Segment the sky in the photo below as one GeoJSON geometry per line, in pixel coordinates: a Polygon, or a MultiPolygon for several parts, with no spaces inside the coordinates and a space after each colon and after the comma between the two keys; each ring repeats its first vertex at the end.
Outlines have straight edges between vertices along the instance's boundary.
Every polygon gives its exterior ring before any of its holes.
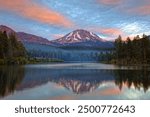
{"type": "Polygon", "coordinates": [[[117,35],[122,35],[123,38],[126,38],[128,36],[132,37],[136,35],[140,35],[145,34],[150,35],[150,0],[0,0],[0,25],[5,25],[14,29],[19,32],[24,32],[32,34],[46,38],[50,40],[56,39],[61,37],[74,30],[79,29],[83,29],[94,32],[102,38],[108,40],[113,40],[119,36],[117,35]]]}

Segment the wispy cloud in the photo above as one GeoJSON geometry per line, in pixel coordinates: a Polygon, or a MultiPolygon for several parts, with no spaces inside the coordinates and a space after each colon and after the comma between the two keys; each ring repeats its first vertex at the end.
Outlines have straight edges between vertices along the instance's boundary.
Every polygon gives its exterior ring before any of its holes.
{"type": "Polygon", "coordinates": [[[71,21],[67,18],[61,14],[57,12],[42,6],[30,0],[1,0],[0,3],[0,9],[6,10],[12,12],[16,13],[17,14],[26,18],[34,20],[40,22],[52,25],[62,26],[67,27],[71,27],[73,25],[72,21],[71,21]]]}
{"type": "Polygon", "coordinates": [[[99,3],[106,5],[116,5],[120,3],[121,3],[122,0],[98,0],[99,3]]]}
{"type": "Polygon", "coordinates": [[[138,15],[150,15],[150,4],[144,4],[146,5],[142,5],[134,8],[129,9],[128,12],[134,13],[138,15]]]}

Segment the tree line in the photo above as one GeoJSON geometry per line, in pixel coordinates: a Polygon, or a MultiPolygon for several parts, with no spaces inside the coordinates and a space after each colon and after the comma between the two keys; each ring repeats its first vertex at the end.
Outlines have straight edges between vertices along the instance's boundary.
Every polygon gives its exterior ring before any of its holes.
{"type": "Polygon", "coordinates": [[[116,39],[114,44],[115,48],[113,53],[112,56],[112,60],[114,63],[126,65],[137,64],[150,64],[150,37],[144,34],[143,35],[141,38],[139,35],[138,35],[131,40],[129,36],[125,41],[123,41],[121,36],[120,36],[116,39]]]}
{"type": "Polygon", "coordinates": [[[7,34],[7,33],[5,30],[4,32],[0,31],[0,64],[24,64],[26,61],[26,50],[22,43],[19,41],[18,41],[16,36],[14,35],[16,34],[7,34]]]}

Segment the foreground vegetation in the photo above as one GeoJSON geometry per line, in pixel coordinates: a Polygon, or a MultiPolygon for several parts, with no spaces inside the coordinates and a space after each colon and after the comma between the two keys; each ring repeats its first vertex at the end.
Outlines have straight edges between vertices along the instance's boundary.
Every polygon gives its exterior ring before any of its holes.
{"type": "Polygon", "coordinates": [[[17,39],[15,35],[16,34],[8,34],[4,31],[5,32],[0,32],[0,64],[22,64],[26,63],[26,59],[27,55],[26,54],[26,50],[22,43],[19,41],[17,39]]]}
{"type": "Polygon", "coordinates": [[[44,58],[28,58],[28,62],[26,63],[30,64],[43,63],[56,63],[54,62],[60,63],[65,61],[58,59],[51,58],[53,59],[46,58],[48,59],[44,58]]]}
{"type": "Polygon", "coordinates": [[[139,36],[134,37],[134,38],[132,41],[129,37],[124,41],[123,41],[121,36],[118,37],[115,41],[115,49],[113,53],[109,54],[109,62],[121,65],[149,65],[150,63],[150,37],[145,35],[142,35],[144,36],[140,38],[139,36]]]}

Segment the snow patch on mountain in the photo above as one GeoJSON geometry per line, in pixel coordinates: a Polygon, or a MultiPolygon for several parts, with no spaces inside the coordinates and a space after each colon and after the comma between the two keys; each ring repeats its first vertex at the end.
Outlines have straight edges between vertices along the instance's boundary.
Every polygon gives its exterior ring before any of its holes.
{"type": "Polygon", "coordinates": [[[78,39],[81,39],[81,37],[77,31],[77,35],[78,39]]]}
{"type": "Polygon", "coordinates": [[[74,33],[72,32],[70,33],[66,36],[67,39],[74,33]]]}

